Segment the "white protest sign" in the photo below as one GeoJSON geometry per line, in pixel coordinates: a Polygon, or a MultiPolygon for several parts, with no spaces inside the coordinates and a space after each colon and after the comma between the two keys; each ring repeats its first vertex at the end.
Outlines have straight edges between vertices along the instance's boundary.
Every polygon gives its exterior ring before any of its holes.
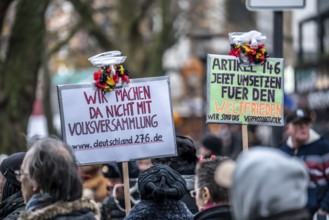
{"type": "Polygon", "coordinates": [[[110,92],[104,92],[96,88],[91,84],[58,85],[58,92],[61,114],[62,131],[64,140],[71,146],[76,156],[78,164],[82,165],[89,164],[98,164],[110,161],[126,161],[143,158],[172,156],[177,155],[174,126],[173,121],[168,77],[155,77],[131,80],[129,86],[110,92]]]}

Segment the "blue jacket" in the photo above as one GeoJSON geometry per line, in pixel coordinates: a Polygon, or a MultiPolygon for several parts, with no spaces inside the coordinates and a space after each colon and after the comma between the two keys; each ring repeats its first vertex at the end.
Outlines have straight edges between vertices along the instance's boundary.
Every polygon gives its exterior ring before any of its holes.
{"type": "Polygon", "coordinates": [[[298,148],[293,148],[291,138],[288,138],[286,144],[281,147],[281,150],[292,156],[302,159],[307,166],[309,171],[310,179],[308,190],[308,200],[307,207],[312,215],[320,208],[329,213],[329,147],[329,142],[320,137],[314,130],[310,130],[310,137],[306,144],[298,148]]]}

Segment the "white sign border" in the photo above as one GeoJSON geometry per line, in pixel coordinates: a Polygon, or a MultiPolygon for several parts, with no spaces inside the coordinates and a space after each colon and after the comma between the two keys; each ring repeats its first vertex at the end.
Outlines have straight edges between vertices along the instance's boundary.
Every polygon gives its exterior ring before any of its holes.
{"type": "Polygon", "coordinates": [[[209,64],[211,60],[211,58],[218,57],[220,57],[230,59],[239,59],[236,57],[228,55],[214,54],[208,54],[207,56],[207,70],[206,74],[207,80],[206,79],[207,85],[206,84],[207,99],[206,104],[207,104],[206,108],[206,123],[209,124],[225,124],[246,125],[252,125],[265,126],[282,127],[285,125],[284,108],[284,69],[285,63],[283,58],[266,58],[269,60],[279,60],[282,64],[283,69],[282,70],[282,94],[281,92],[282,98],[282,110],[283,108],[281,119],[282,117],[282,121],[281,124],[268,123],[262,122],[251,122],[247,124],[244,124],[239,121],[236,122],[232,121],[226,121],[210,120],[207,117],[207,116],[210,112],[210,88],[211,84],[210,82],[211,80],[209,74],[211,70],[211,68],[209,64]]]}
{"type": "MultiPolygon", "coordinates": [[[[79,88],[89,88],[95,86],[91,83],[79,83],[77,84],[69,84],[57,85],[57,89],[59,106],[60,116],[61,126],[62,138],[65,143],[67,142],[66,139],[65,120],[63,114],[64,116],[64,111],[62,103],[62,96],[61,91],[63,90],[79,88]]],[[[166,80],[168,84],[168,89],[169,93],[171,114],[173,117],[173,112],[171,95],[170,82],[170,77],[168,76],[160,76],[158,77],[154,77],[140,78],[130,79],[130,82],[133,83],[143,82],[154,81],[166,80]]],[[[176,133],[173,118],[172,116],[172,122],[173,128],[172,126],[174,136],[175,152],[174,154],[159,155],[152,157],[147,157],[135,158],[132,160],[137,160],[155,158],[162,158],[176,156],[178,155],[176,139],[176,133]]],[[[92,165],[99,164],[104,164],[108,162],[127,162],[125,161],[112,161],[108,160],[110,161],[98,161],[94,163],[79,163],[78,166],[92,165]]],[[[72,151],[74,150],[71,147],[72,151]]]]}

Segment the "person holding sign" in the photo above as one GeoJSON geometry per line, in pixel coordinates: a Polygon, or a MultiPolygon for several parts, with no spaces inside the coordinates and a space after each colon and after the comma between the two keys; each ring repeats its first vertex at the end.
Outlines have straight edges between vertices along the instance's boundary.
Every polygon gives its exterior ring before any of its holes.
{"type": "Polygon", "coordinates": [[[97,204],[91,200],[82,198],[82,192],[83,188],[82,181],[79,175],[75,158],[69,146],[59,140],[51,138],[44,138],[35,142],[25,155],[19,174],[22,190],[23,197],[26,204],[25,211],[20,212],[19,220],[34,219],[50,219],[54,220],[63,219],[69,220],[72,219],[95,220],[99,210],[97,204]]]}
{"type": "MultiPolygon", "coordinates": [[[[126,215],[125,209],[124,186],[123,182],[122,163],[110,162],[103,165],[102,172],[105,177],[109,180],[107,187],[108,193],[109,194],[106,198],[102,203],[101,208],[101,220],[122,220],[126,215]]],[[[130,161],[128,164],[128,168],[129,176],[131,180],[137,178],[139,173],[138,169],[134,162],[130,161]]],[[[130,195],[131,201],[131,206],[133,206],[137,201],[134,200],[133,195],[130,195]]],[[[133,181],[130,181],[131,186],[133,186],[133,181]]]]}
{"type": "Polygon", "coordinates": [[[107,192],[106,187],[108,183],[108,181],[103,175],[101,171],[102,165],[89,165],[87,166],[81,166],[80,168],[83,178],[83,183],[84,193],[86,192],[90,192],[91,194],[91,198],[92,198],[97,202],[103,202],[107,195],[107,192]]]}
{"type": "Polygon", "coordinates": [[[296,109],[286,116],[286,131],[289,136],[286,143],[280,148],[288,154],[302,159],[309,169],[310,181],[308,191],[308,201],[307,206],[312,216],[315,212],[320,215],[328,215],[329,211],[329,181],[328,183],[329,175],[328,171],[329,165],[329,142],[320,137],[320,135],[310,128],[311,119],[307,111],[303,109],[296,109]]]}

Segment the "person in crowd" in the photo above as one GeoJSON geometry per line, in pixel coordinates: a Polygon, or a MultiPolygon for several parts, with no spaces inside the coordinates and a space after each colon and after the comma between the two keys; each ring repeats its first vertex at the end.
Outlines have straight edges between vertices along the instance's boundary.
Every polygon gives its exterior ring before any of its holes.
{"type": "Polygon", "coordinates": [[[21,191],[21,183],[17,180],[16,175],[20,168],[26,152],[18,152],[20,153],[15,153],[11,155],[2,161],[0,165],[0,219],[5,220],[13,220],[18,218],[20,211],[24,209],[25,206],[21,191]]]}
{"type": "MultiPolygon", "coordinates": [[[[276,148],[262,147],[254,147],[238,156],[235,166],[224,168],[220,168],[227,171],[227,175],[219,175],[215,177],[217,182],[221,182],[228,187],[230,187],[230,198],[233,215],[235,219],[244,220],[309,220],[309,214],[306,208],[307,198],[308,175],[306,166],[299,159],[291,158],[276,148]]],[[[220,166],[227,166],[225,162],[220,166]]]]}
{"type": "MultiPolygon", "coordinates": [[[[108,180],[107,191],[108,189],[108,195],[104,201],[101,206],[101,220],[122,220],[126,215],[125,209],[124,190],[122,168],[122,163],[111,162],[104,165],[102,169],[102,173],[108,180]]],[[[130,180],[131,192],[136,180],[134,180],[138,177],[139,171],[137,165],[131,160],[128,164],[128,169],[130,180]]],[[[138,202],[139,198],[139,195],[134,195],[137,194],[132,192],[130,196],[132,201],[131,206],[138,202]]]]}
{"type": "Polygon", "coordinates": [[[210,134],[206,134],[201,140],[201,144],[199,148],[198,153],[200,158],[205,159],[209,158],[212,156],[221,156],[222,146],[222,140],[216,136],[212,134],[208,133],[210,134]]]}
{"type": "Polygon", "coordinates": [[[195,169],[198,159],[196,155],[196,150],[194,142],[191,138],[183,136],[178,135],[176,138],[177,152],[177,156],[173,157],[156,158],[152,159],[152,164],[165,164],[169,166],[180,174],[186,180],[187,191],[182,200],[187,206],[194,215],[198,210],[195,199],[191,196],[190,192],[194,190],[195,180],[195,169]]]}
{"type": "Polygon", "coordinates": [[[217,219],[222,220],[231,220],[228,190],[227,188],[222,186],[217,183],[215,178],[216,170],[223,161],[228,160],[228,158],[221,158],[217,157],[212,159],[205,159],[199,162],[196,168],[196,176],[195,189],[192,193],[196,200],[199,210],[199,212],[195,215],[194,220],[213,220],[217,219]]]}
{"type": "Polygon", "coordinates": [[[183,202],[181,200],[186,192],[186,183],[183,177],[177,172],[165,164],[156,164],[139,174],[138,185],[141,198],[141,201],[134,206],[124,220],[146,219],[155,220],[184,220],[193,219],[193,215],[183,202]]]}
{"type": "Polygon", "coordinates": [[[236,159],[237,155],[242,151],[242,136],[241,125],[227,124],[212,124],[212,125],[208,127],[211,133],[217,137],[219,137],[222,143],[220,155],[223,156],[227,156],[233,159],[236,159]]]}
{"type": "Polygon", "coordinates": [[[316,213],[320,215],[327,215],[329,212],[329,181],[328,183],[329,174],[327,171],[329,167],[329,142],[325,140],[311,128],[311,119],[308,113],[305,109],[296,109],[288,114],[286,118],[286,131],[288,138],[285,144],[281,148],[281,150],[288,154],[299,158],[303,160],[307,166],[309,171],[310,179],[308,190],[308,201],[307,206],[312,216],[316,213]]]}
{"type": "Polygon", "coordinates": [[[83,188],[82,181],[78,172],[75,158],[69,146],[61,141],[54,138],[44,138],[35,142],[31,148],[27,152],[25,156],[19,173],[22,189],[23,198],[26,204],[25,211],[20,212],[19,220],[27,220],[31,219],[36,220],[50,220],[70,219],[87,220],[95,219],[99,212],[97,204],[93,201],[86,199],[82,199],[82,192],[83,188]]]}
{"type": "Polygon", "coordinates": [[[101,165],[87,165],[89,166],[84,166],[80,167],[81,174],[83,177],[83,184],[84,192],[88,192],[89,189],[91,193],[90,197],[94,199],[97,202],[102,203],[106,197],[107,196],[107,192],[106,187],[108,183],[108,181],[103,175],[101,170],[103,166],[101,165]]]}
{"type": "Polygon", "coordinates": [[[149,168],[153,165],[151,159],[139,159],[141,160],[136,160],[136,163],[139,170],[141,172],[149,168]]]}
{"type": "Polygon", "coordinates": [[[6,154],[0,154],[0,165],[2,161],[8,157],[8,155],[6,154]]]}

